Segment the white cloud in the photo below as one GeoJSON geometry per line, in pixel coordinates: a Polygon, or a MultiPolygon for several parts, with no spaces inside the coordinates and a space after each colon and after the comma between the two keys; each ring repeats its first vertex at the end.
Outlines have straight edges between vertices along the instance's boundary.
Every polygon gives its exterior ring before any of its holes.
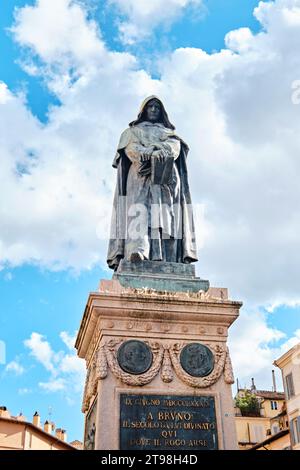
{"type": "Polygon", "coordinates": [[[91,60],[98,60],[101,56],[103,49],[103,45],[98,39],[99,35],[99,31],[95,22],[86,20],[86,16],[84,10],[72,0],[37,0],[36,5],[32,6],[26,6],[20,9],[16,10],[15,17],[16,21],[11,30],[14,34],[17,41],[24,46],[29,46],[43,61],[58,63],[62,61],[72,61],[73,65],[82,64],[91,60]]]}
{"type": "MultiPolygon", "coordinates": [[[[81,3],[73,0],[36,0],[35,6],[27,6],[15,10],[15,21],[11,29],[14,38],[21,48],[25,48],[27,55],[23,57],[21,63],[24,69],[31,75],[43,75],[47,86],[60,98],[71,99],[70,92],[76,82],[80,82],[79,89],[85,89],[87,84],[95,75],[100,73],[107,78],[107,74],[118,73],[121,69],[133,66],[135,62],[135,58],[129,54],[108,51],[101,37],[101,33],[95,21],[88,19],[88,14],[81,3]],[[66,90],[68,96],[64,97],[66,90]],[[109,61],[109,68],[106,67],[109,61]],[[34,60],[38,57],[39,61],[34,60]]],[[[82,109],[77,106],[77,114],[82,113],[82,109]]],[[[71,115],[73,120],[76,115],[71,115]]]]}
{"type": "Polygon", "coordinates": [[[6,372],[9,372],[14,374],[18,376],[22,375],[25,371],[24,367],[20,364],[19,360],[17,359],[18,360],[14,360],[8,363],[5,369],[6,372]]]}
{"type": "MultiPolygon", "coordinates": [[[[270,389],[272,382],[272,378],[271,371],[275,370],[277,389],[283,391],[282,377],[280,369],[272,363],[293,347],[300,342],[300,329],[295,330],[292,336],[288,338],[280,331],[273,327],[268,326],[267,321],[267,314],[257,311],[243,311],[239,320],[231,327],[229,338],[229,344],[236,380],[238,377],[241,388],[245,386],[250,387],[251,383],[249,378],[254,377],[257,389],[270,389]]],[[[299,356],[295,359],[299,361],[299,356]]]]}
{"type": "Polygon", "coordinates": [[[45,340],[43,335],[39,334],[40,333],[33,332],[30,338],[24,341],[25,346],[30,349],[30,354],[40,363],[44,366],[46,370],[50,371],[51,373],[55,374],[55,367],[53,363],[55,359],[55,355],[48,341],[45,340]]]}
{"type": "Polygon", "coordinates": [[[80,374],[85,373],[85,370],[83,361],[79,359],[76,355],[72,355],[68,354],[63,357],[60,364],[60,370],[62,373],[73,374],[80,374]]]}
{"type": "MultiPolygon", "coordinates": [[[[73,268],[79,270],[104,262],[107,242],[97,238],[97,233],[108,233],[112,194],[116,176],[111,167],[111,162],[120,133],[136,115],[141,100],[147,95],[155,93],[161,96],[179,133],[190,144],[189,169],[193,201],[204,205],[206,235],[200,255],[199,270],[202,277],[209,278],[212,285],[228,286],[233,297],[246,301],[248,312],[252,306],[263,305],[294,304],[300,302],[298,284],[300,265],[299,234],[300,228],[299,195],[300,107],[291,103],[292,83],[300,77],[300,32],[298,24],[300,0],[277,0],[273,2],[260,2],[254,13],[264,29],[256,35],[246,28],[227,33],[225,50],[210,55],[196,48],[181,48],[160,60],[161,77],[155,80],[138,67],[136,57],[123,53],[116,53],[107,49],[95,24],[88,19],[82,7],[64,0],[61,5],[59,22],[49,20],[56,10],[55,2],[39,2],[35,8],[31,7],[19,11],[13,31],[20,44],[31,48],[29,67],[37,74],[41,74],[50,90],[60,99],[61,105],[49,109],[49,122],[43,125],[29,112],[24,95],[13,95],[3,83],[0,87],[0,103],[1,187],[6,196],[5,204],[0,205],[1,232],[0,259],[2,264],[19,265],[25,262],[37,263],[51,269],[73,268]],[[73,40],[76,27],[88,41],[73,40]],[[38,55],[43,65],[32,62],[34,53],[38,55]]],[[[279,333],[267,327],[267,318],[258,313],[245,313],[235,325],[240,332],[249,325],[252,341],[237,341],[241,357],[236,369],[251,372],[256,362],[262,372],[274,358],[279,333]],[[253,350],[252,365],[244,353],[253,350]]],[[[55,363],[46,356],[49,372],[55,363]]]]}
{"type": "Polygon", "coordinates": [[[69,352],[66,352],[62,350],[55,352],[50,344],[44,336],[38,333],[32,333],[30,339],[24,341],[25,346],[30,349],[30,353],[50,374],[48,380],[39,382],[39,387],[48,392],[59,392],[63,391],[66,397],[70,396],[74,393],[81,393],[84,383],[86,370],[84,361],[78,358],[74,346],[74,338],[69,333],[64,331],[59,336],[67,347],[69,352]]]}
{"type": "Polygon", "coordinates": [[[68,332],[64,331],[60,333],[60,337],[67,347],[71,350],[75,349],[74,348],[77,335],[77,332],[75,332],[75,334],[71,336],[68,332]]]}
{"type": "Polygon", "coordinates": [[[281,345],[280,350],[280,355],[275,358],[276,359],[277,359],[282,355],[299,343],[300,343],[300,329],[297,329],[294,333],[292,337],[291,337],[281,345]]]}
{"type": "MultiPolygon", "coordinates": [[[[79,270],[84,265],[90,267],[100,260],[100,252],[105,246],[97,237],[97,228],[102,227],[106,236],[108,230],[111,204],[111,190],[114,183],[110,179],[115,177],[111,168],[111,158],[115,150],[114,126],[120,126],[121,119],[120,108],[126,109],[133,98],[137,107],[136,86],[141,85],[140,99],[147,83],[151,81],[146,74],[135,70],[135,59],[129,55],[105,51],[96,64],[89,54],[80,62],[65,61],[67,43],[71,57],[73,53],[72,33],[67,42],[61,35],[60,27],[54,32],[48,29],[48,17],[52,17],[55,11],[55,3],[41,2],[35,7],[26,7],[25,16],[19,11],[14,29],[16,38],[26,45],[30,44],[33,51],[42,54],[43,65],[37,69],[47,81],[47,85],[63,101],[63,106],[50,109],[48,125],[44,126],[29,113],[23,95],[14,95],[3,85],[1,89],[3,94],[0,112],[0,141],[3,164],[0,179],[2,189],[6,194],[6,204],[0,206],[1,231],[0,254],[0,263],[8,262],[14,266],[27,261],[58,269],[69,266],[79,270]],[[34,28],[37,11],[40,27],[39,31],[51,45],[53,34],[60,44],[64,44],[62,53],[55,56],[40,51],[40,36],[30,37],[29,32],[34,28]],[[18,210],[22,207],[27,216],[18,217],[18,210]],[[89,255],[85,249],[86,245],[90,247],[89,255]],[[43,12],[47,6],[49,15],[43,12]],[[132,81],[131,73],[137,81],[132,81]]],[[[93,28],[83,14],[75,16],[72,31],[93,28]]],[[[64,1],[65,8],[61,15],[73,18],[72,11],[75,6],[64,1]]],[[[101,40],[94,34],[95,49],[101,49],[101,40]]]]}
{"type": "Polygon", "coordinates": [[[132,44],[145,38],[156,28],[160,25],[166,24],[170,24],[189,7],[194,7],[199,8],[202,4],[202,0],[137,0],[108,0],[109,3],[116,6],[121,15],[125,16],[126,20],[119,20],[119,31],[121,40],[125,44],[132,44]]]}
{"type": "Polygon", "coordinates": [[[60,379],[52,379],[47,382],[39,382],[39,386],[44,390],[48,392],[55,392],[64,391],[66,388],[66,381],[62,378],[58,378],[60,379]]]}
{"type": "MultiPolygon", "coordinates": [[[[272,382],[271,370],[276,368],[272,365],[280,350],[278,345],[278,341],[284,339],[285,335],[281,332],[267,325],[267,320],[266,315],[258,311],[242,311],[239,320],[232,326],[229,336],[229,346],[235,374],[235,378],[239,380],[240,386],[250,386],[249,378],[254,377],[258,389],[269,389],[272,382]]],[[[276,372],[278,388],[282,389],[281,382],[281,377],[279,371],[276,372]]]]}
{"type": "Polygon", "coordinates": [[[255,41],[255,37],[252,33],[250,29],[246,27],[244,27],[237,30],[233,30],[226,35],[225,40],[226,45],[230,50],[238,53],[242,53],[249,52],[255,41]]]}
{"type": "Polygon", "coordinates": [[[300,301],[294,301],[286,302],[286,303],[280,300],[278,300],[274,302],[266,307],[266,311],[270,313],[272,313],[277,309],[281,307],[295,308],[300,306],[300,301]]]}
{"type": "Polygon", "coordinates": [[[0,104],[5,104],[11,99],[11,95],[6,84],[2,82],[0,82],[0,104]]]}

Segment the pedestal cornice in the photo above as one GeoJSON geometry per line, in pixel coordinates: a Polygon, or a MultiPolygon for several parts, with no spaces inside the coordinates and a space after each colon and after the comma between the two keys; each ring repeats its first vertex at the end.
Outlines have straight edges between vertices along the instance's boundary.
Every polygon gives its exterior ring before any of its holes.
{"type": "MultiPolygon", "coordinates": [[[[109,334],[114,327],[113,322],[117,319],[118,329],[127,329],[130,337],[130,321],[136,321],[145,322],[144,328],[147,332],[151,329],[154,337],[161,334],[165,331],[170,338],[170,331],[175,325],[177,330],[176,335],[178,335],[178,326],[182,328],[182,332],[186,337],[188,325],[201,322],[209,327],[220,327],[219,332],[223,328],[222,333],[217,333],[218,339],[223,336],[226,341],[228,327],[235,321],[239,314],[239,310],[242,305],[241,302],[214,298],[208,294],[175,294],[155,292],[147,292],[140,290],[132,290],[132,292],[94,292],[90,294],[80,327],[75,346],[78,350],[79,357],[85,358],[90,343],[99,322],[102,322],[101,327],[102,334],[109,334]],[[164,328],[158,330],[156,335],[154,324],[158,325],[163,324],[164,328]],[[122,321],[126,323],[122,328],[122,321]]],[[[200,337],[201,331],[192,331],[190,336],[200,337]]],[[[118,331],[114,330],[114,334],[118,334],[118,331]]],[[[135,331],[139,335],[139,331],[135,331]]]]}

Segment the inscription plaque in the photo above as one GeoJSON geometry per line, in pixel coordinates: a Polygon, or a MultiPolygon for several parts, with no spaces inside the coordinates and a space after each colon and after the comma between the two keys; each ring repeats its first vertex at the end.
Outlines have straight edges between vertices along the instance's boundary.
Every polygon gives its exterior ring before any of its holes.
{"type": "Polygon", "coordinates": [[[161,395],[144,395],[120,394],[120,450],[218,450],[217,428],[215,406],[215,400],[213,396],[183,396],[161,395]]]}

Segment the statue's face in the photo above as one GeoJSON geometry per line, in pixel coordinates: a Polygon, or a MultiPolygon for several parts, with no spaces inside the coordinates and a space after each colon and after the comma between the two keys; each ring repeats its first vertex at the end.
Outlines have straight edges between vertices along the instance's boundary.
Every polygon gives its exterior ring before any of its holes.
{"type": "Polygon", "coordinates": [[[151,122],[155,122],[159,121],[161,114],[161,107],[160,102],[154,99],[149,102],[146,107],[146,114],[147,120],[151,122]]]}

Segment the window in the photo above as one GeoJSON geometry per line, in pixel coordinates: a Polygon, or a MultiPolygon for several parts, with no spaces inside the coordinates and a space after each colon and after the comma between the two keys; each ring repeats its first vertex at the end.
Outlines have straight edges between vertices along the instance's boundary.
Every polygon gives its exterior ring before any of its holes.
{"type": "Polygon", "coordinates": [[[285,379],[286,383],[287,396],[289,400],[291,398],[295,395],[294,389],[294,386],[292,373],[291,373],[287,375],[285,379]]]}
{"type": "Polygon", "coordinates": [[[278,405],[276,401],[271,401],[271,409],[273,410],[277,410],[278,409],[278,405]]]}

